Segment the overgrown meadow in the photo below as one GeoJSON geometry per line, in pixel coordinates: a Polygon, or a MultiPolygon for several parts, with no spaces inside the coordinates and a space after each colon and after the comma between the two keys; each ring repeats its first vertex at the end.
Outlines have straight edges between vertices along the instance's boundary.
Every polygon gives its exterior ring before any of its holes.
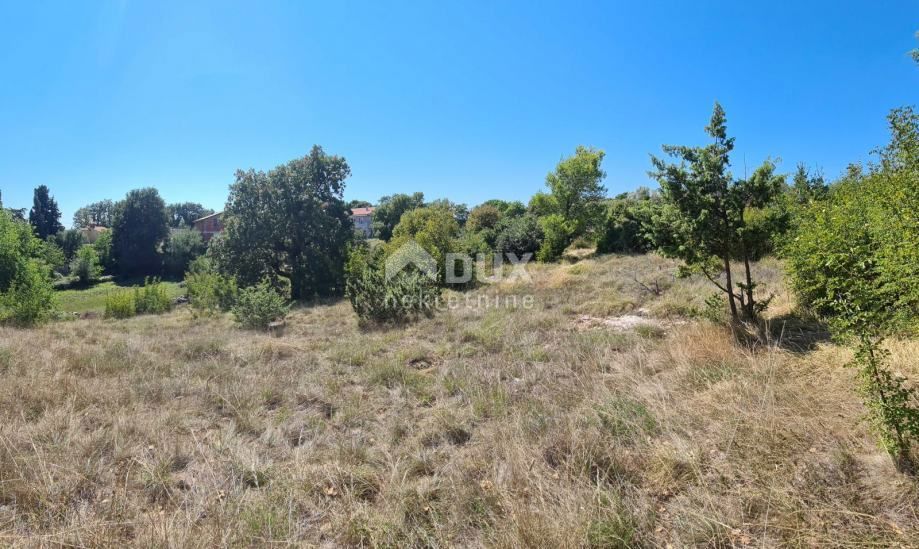
{"type": "MultiPolygon", "coordinates": [[[[842,367],[852,353],[830,341],[821,324],[796,316],[780,262],[757,263],[754,271],[774,298],[766,343],[740,346],[729,328],[704,318],[710,286],[705,277],[677,278],[677,262],[649,256],[604,256],[571,264],[529,266],[533,281],[483,287],[474,292],[490,296],[533,296],[533,308],[464,308],[443,311],[406,326],[363,329],[346,301],[320,302],[294,308],[282,335],[239,330],[227,312],[201,318],[188,308],[123,320],[89,319],[54,323],[28,330],[0,328],[0,537],[4,545],[147,546],[271,545],[430,546],[912,546],[919,535],[917,483],[897,470],[863,420],[865,409],[852,387],[853,371],[842,367]]],[[[891,362],[904,374],[916,377],[915,341],[893,341],[891,362]]]]}

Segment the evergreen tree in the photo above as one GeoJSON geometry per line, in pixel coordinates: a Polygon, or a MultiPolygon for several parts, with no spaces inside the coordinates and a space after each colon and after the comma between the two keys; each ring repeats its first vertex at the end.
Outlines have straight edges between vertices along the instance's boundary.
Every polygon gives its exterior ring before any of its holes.
{"type": "Polygon", "coordinates": [[[727,296],[733,321],[751,320],[768,304],[768,300],[756,301],[750,263],[771,250],[772,237],[783,230],[787,217],[780,208],[775,207],[777,198],[784,187],[783,177],[776,175],[774,165],[768,160],[746,180],[735,180],[730,172],[730,154],[734,146],[734,138],[727,136],[726,117],[723,108],[716,102],[707,132],[714,141],[706,147],[663,146],[664,153],[679,159],[680,163],[670,164],[656,157],[651,157],[655,169],[651,174],[659,181],[664,204],[655,220],[667,228],[657,232],[670,234],[666,242],[659,242],[658,246],[665,255],[682,259],[688,269],[702,273],[727,296]],[[744,281],[735,283],[731,260],[742,261],[744,266],[744,281]],[[719,280],[720,271],[725,275],[725,284],[719,280]]]}
{"type": "Polygon", "coordinates": [[[798,165],[794,176],[791,190],[792,190],[795,202],[799,204],[806,204],[814,200],[819,200],[825,197],[828,193],[829,187],[820,173],[811,174],[803,163],[798,165]]]}
{"type": "Polygon", "coordinates": [[[606,188],[601,184],[606,175],[601,166],[605,153],[592,147],[578,146],[574,155],[560,161],[554,171],[546,175],[546,185],[549,189],[549,193],[537,193],[531,200],[529,209],[539,217],[545,236],[537,258],[543,261],[552,261],[558,259],[566,247],[577,237],[597,228],[602,220],[603,208],[602,202],[606,193],[606,188]]]}
{"type": "Polygon", "coordinates": [[[33,206],[29,213],[29,221],[38,237],[43,240],[49,236],[54,235],[64,229],[60,222],[61,214],[56,202],[50,195],[48,187],[44,185],[41,185],[34,190],[33,202],[33,206]]]}

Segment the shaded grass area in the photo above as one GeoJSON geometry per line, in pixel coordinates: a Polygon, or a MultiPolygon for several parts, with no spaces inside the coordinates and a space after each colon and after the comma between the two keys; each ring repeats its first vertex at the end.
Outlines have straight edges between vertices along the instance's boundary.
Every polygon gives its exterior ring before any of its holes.
{"type": "MultiPolygon", "coordinates": [[[[346,301],[295,308],[281,337],[236,330],[227,315],[196,319],[186,310],[119,321],[84,319],[27,330],[0,328],[0,545],[211,547],[215,546],[500,547],[898,547],[910,547],[919,536],[919,490],[915,481],[898,473],[861,420],[864,412],[845,364],[850,353],[824,340],[814,341],[807,352],[776,346],[739,347],[728,330],[696,317],[710,291],[704,281],[673,278],[674,264],[660,258],[608,256],[568,265],[532,266],[532,280],[477,289],[481,295],[534,296],[534,307],[456,308],[407,326],[362,331],[346,301]],[[577,323],[579,315],[614,316],[644,310],[655,317],[678,319],[652,334],[577,323]]],[[[777,293],[773,316],[785,319],[793,310],[775,261],[756,266],[766,289],[777,293]]],[[[915,380],[918,342],[896,341],[891,347],[893,365],[915,380]]]]}
{"type": "MultiPolygon", "coordinates": [[[[118,279],[101,282],[85,287],[73,285],[55,292],[58,308],[65,313],[102,313],[105,309],[106,298],[110,293],[138,286],[143,286],[144,282],[142,278],[134,278],[130,279],[118,279]]],[[[171,299],[184,294],[184,290],[178,281],[163,280],[161,284],[171,299]]]]}

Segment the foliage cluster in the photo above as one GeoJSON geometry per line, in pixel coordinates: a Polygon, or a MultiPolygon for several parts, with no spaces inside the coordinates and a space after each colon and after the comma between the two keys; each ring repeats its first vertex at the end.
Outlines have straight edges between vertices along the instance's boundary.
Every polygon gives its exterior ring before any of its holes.
{"type": "Polygon", "coordinates": [[[861,389],[872,420],[882,442],[902,467],[911,467],[915,462],[909,451],[919,440],[919,391],[905,379],[890,370],[883,344],[885,338],[893,334],[915,334],[919,323],[919,205],[919,115],[909,108],[893,110],[889,118],[891,142],[879,152],[880,162],[865,169],[855,166],[822,197],[818,196],[802,205],[794,236],[783,250],[788,260],[789,277],[802,305],[828,320],[837,336],[857,342],[857,351],[852,365],[857,368],[861,389]]]}
{"type": "Polygon", "coordinates": [[[432,314],[441,292],[440,287],[426,274],[413,267],[408,268],[388,278],[385,271],[385,255],[381,246],[373,249],[366,245],[355,245],[351,251],[346,271],[347,275],[346,293],[354,311],[363,324],[401,323],[432,314]]]}
{"type": "Polygon", "coordinates": [[[237,284],[234,278],[218,272],[208,257],[200,257],[191,263],[189,271],[185,274],[186,291],[189,302],[193,309],[200,313],[212,313],[218,311],[229,311],[235,303],[238,292],[237,284]]]}
{"type": "Polygon", "coordinates": [[[53,316],[55,307],[54,297],[50,279],[51,268],[46,261],[49,247],[35,236],[30,225],[24,221],[13,216],[10,212],[0,209],[0,322],[26,326],[39,323],[47,320],[53,316]]]}
{"type": "Polygon", "coordinates": [[[268,281],[263,281],[258,284],[240,290],[235,304],[232,308],[232,312],[237,323],[247,329],[267,330],[271,323],[284,319],[289,311],[289,306],[285,300],[268,281]]]}
{"type": "Polygon", "coordinates": [[[172,301],[165,288],[158,279],[146,278],[142,287],[137,286],[132,289],[123,289],[112,292],[106,297],[105,308],[105,317],[119,319],[129,318],[138,314],[161,314],[172,309],[172,301]]]}

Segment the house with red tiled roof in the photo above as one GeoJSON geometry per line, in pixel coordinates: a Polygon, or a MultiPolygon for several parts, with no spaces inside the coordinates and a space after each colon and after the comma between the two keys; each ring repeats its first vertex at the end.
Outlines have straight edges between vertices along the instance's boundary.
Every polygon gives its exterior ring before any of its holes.
{"type": "Polygon", "coordinates": [[[194,229],[201,233],[203,239],[206,243],[215,235],[220,233],[223,230],[222,219],[223,212],[218,212],[198,219],[193,222],[194,229]]]}
{"type": "Polygon", "coordinates": [[[366,237],[370,237],[372,234],[372,221],[374,209],[373,207],[363,207],[361,208],[355,208],[351,210],[351,219],[354,224],[355,230],[361,232],[366,237]]]}

